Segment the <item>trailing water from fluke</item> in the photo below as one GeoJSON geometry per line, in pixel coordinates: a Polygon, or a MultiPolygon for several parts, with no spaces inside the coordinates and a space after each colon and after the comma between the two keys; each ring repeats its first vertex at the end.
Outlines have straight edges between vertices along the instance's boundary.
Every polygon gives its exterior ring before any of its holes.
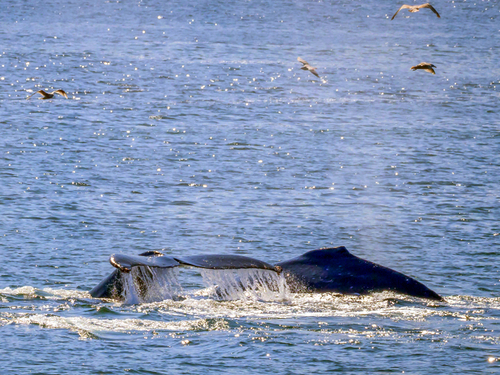
{"type": "Polygon", "coordinates": [[[245,298],[251,298],[259,300],[287,300],[290,293],[335,293],[360,295],[387,291],[440,301],[444,300],[441,296],[413,278],[391,269],[360,258],[352,254],[344,246],[312,250],[299,256],[273,265],[247,256],[212,254],[177,257],[165,255],[156,251],[143,253],[136,256],[121,254],[112,254],[109,261],[116,269],[89,292],[93,298],[111,298],[120,299],[128,303],[153,302],[177,297],[182,290],[177,279],[177,268],[193,268],[199,270],[208,286],[213,287],[216,298],[231,300],[245,298]]]}
{"type": "Polygon", "coordinates": [[[282,301],[288,299],[290,293],[283,275],[270,270],[254,269],[240,269],[236,270],[232,269],[224,270],[202,269],[200,271],[205,285],[210,286],[215,286],[216,298],[223,300],[229,300],[248,299],[270,301],[282,301]]]}
{"type": "Polygon", "coordinates": [[[122,295],[125,304],[131,304],[155,302],[173,298],[182,292],[182,288],[178,281],[178,270],[174,268],[160,268],[145,266],[133,267],[130,273],[122,273],[122,280],[123,284],[122,295]]]}

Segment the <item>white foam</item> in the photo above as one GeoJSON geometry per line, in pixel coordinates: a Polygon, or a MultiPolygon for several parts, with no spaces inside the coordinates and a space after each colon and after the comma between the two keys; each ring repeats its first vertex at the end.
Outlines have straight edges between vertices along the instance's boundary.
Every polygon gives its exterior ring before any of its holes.
{"type": "Polygon", "coordinates": [[[34,287],[30,286],[24,286],[17,288],[13,289],[9,287],[2,289],[0,289],[0,294],[11,295],[34,295],[36,291],[34,287]]]}
{"type": "Polygon", "coordinates": [[[89,298],[90,294],[86,291],[82,291],[63,289],[46,288],[40,289],[35,288],[31,286],[23,286],[18,288],[12,288],[8,287],[0,290],[0,295],[5,296],[9,295],[12,296],[24,296],[28,298],[33,298],[37,296],[41,296],[45,299],[55,299],[53,300],[62,299],[80,299],[89,298]]]}
{"type": "Polygon", "coordinates": [[[78,332],[82,338],[92,338],[91,335],[100,332],[128,332],[153,331],[157,330],[162,331],[193,331],[202,329],[205,330],[223,330],[228,329],[228,325],[226,321],[222,319],[215,321],[204,319],[185,320],[165,322],[146,319],[103,319],[79,317],[63,317],[51,314],[37,314],[27,313],[23,314],[13,313],[9,313],[0,315],[0,327],[7,324],[32,325],[37,325],[43,328],[52,329],[67,329],[73,331],[78,332]]]}

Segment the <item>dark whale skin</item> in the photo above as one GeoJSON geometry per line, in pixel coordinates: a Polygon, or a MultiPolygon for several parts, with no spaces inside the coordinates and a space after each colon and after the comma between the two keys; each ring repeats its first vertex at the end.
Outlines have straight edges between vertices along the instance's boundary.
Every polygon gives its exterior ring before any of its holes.
{"type": "Polygon", "coordinates": [[[290,260],[271,265],[265,262],[248,257],[236,255],[218,255],[214,254],[180,257],[171,257],[155,251],[148,252],[134,256],[119,254],[113,254],[110,258],[110,262],[116,269],[89,292],[93,298],[119,298],[123,289],[122,274],[130,272],[132,267],[146,266],[150,267],[167,268],[185,266],[212,269],[246,269],[250,268],[270,270],[284,275],[291,292],[314,293],[332,292],[344,294],[356,294],[360,295],[384,291],[391,291],[411,296],[441,301],[442,297],[418,281],[410,277],[391,269],[362,259],[353,255],[344,247],[338,247],[313,250],[290,260]]]}
{"type": "Polygon", "coordinates": [[[281,262],[274,265],[281,267],[288,284],[294,292],[334,292],[344,294],[365,294],[384,291],[391,291],[412,296],[442,301],[442,297],[421,283],[410,277],[386,267],[359,258],[351,254],[344,246],[310,251],[300,256],[287,261],[281,262]]]}

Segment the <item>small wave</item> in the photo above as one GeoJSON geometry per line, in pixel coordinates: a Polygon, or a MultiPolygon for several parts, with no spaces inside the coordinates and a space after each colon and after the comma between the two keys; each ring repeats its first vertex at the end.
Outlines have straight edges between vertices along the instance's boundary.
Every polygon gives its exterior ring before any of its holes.
{"type": "Polygon", "coordinates": [[[33,295],[34,297],[36,289],[34,287],[30,286],[22,286],[24,287],[15,288],[13,289],[9,287],[2,289],[0,289],[0,295],[15,295],[13,296],[22,295],[26,295],[28,296],[33,295]]]}
{"type": "Polygon", "coordinates": [[[21,286],[23,287],[13,288],[8,287],[0,290],[0,297],[4,298],[9,297],[22,297],[26,300],[43,298],[43,299],[54,300],[87,300],[92,298],[88,291],[80,291],[64,289],[58,289],[48,288],[38,289],[31,286],[21,286]]]}
{"type": "Polygon", "coordinates": [[[0,327],[7,324],[30,325],[37,325],[43,328],[52,329],[65,329],[77,332],[81,337],[86,338],[97,336],[99,332],[129,332],[152,331],[201,331],[224,330],[229,328],[228,323],[222,319],[201,319],[167,322],[144,319],[101,319],[81,317],[65,317],[49,314],[40,314],[24,313],[20,314],[12,313],[2,313],[0,316],[0,327]]]}

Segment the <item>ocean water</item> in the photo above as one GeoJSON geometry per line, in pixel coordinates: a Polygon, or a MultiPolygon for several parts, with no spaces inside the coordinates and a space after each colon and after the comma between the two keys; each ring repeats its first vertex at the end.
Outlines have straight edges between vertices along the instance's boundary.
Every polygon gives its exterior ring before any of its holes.
{"type": "Polygon", "coordinates": [[[13,374],[83,374],[328,373],[500,373],[500,5],[498,1],[433,1],[441,19],[426,8],[415,14],[404,11],[389,20],[403,2],[377,1],[90,1],[3,1],[0,16],[0,183],[0,323],[2,372],[13,374]],[[240,254],[275,263],[321,247],[343,245],[356,255],[410,275],[445,297],[441,303],[385,293],[365,296],[326,294],[285,294],[274,299],[245,295],[224,301],[213,297],[198,270],[179,271],[183,297],[136,304],[90,298],[88,291],[113,270],[107,259],[114,253],[137,254],[151,249],[179,255],[240,254]],[[58,96],[51,100],[25,99],[39,90],[66,90],[69,99],[58,96]],[[423,61],[436,64],[436,75],[409,68],[423,61]],[[299,56],[317,68],[320,79],[300,69],[299,56]]]}

